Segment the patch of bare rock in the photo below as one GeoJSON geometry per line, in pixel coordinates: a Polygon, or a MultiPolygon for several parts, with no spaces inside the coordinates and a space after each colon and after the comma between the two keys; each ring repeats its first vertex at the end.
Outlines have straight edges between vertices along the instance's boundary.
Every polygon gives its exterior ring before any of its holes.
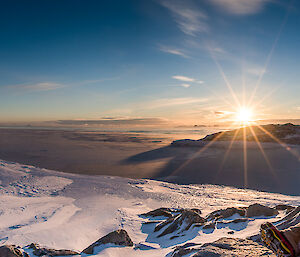
{"type": "Polygon", "coordinates": [[[200,246],[191,246],[187,245],[176,247],[171,256],[174,257],[180,257],[184,256],[188,254],[192,257],[237,257],[235,256],[244,257],[249,256],[253,257],[262,256],[270,256],[275,257],[275,255],[267,248],[257,243],[250,240],[245,239],[231,238],[222,238],[212,243],[204,244],[200,246]]]}
{"type": "Polygon", "coordinates": [[[112,232],[101,238],[92,244],[82,251],[84,253],[89,254],[93,254],[94,252],[94,248],[105,244],[113,244],[121,246],[127,246],[132,247],[133,245],[133,243],[131,239],[126,231],[122,229],[120,229],[112,232]]]}
{"type": "MultiPolygon", "coordinates": [[[[158,232],[157,234],[157,238],[167,235],[171,235],[170,240],[183,235],[186,231],[195,227],[201,227],[204,229],[215,229],[217,224],[227,224],[233,223],[235,224],[244,222],[248,222],[249,218],[260,216],[271,217],[278,215],[279,211],[275,208],[265,206],[258,204],[253,204],[247,207],[238,207],[240,208],[232,207],[218,210],[211,213],[204,217],[201,216],[201,211],[198,209],[177,209],[161,208],[145,213],[140,216],[144,217],[153,218],[158,217],[163,218],[164,216],[165,219],[157,224],[154,229],[154,232],[158,232]],[[231,219],[225,220],[231,217],[236,217],[231,219]]],[[[281,210],[286,208],[282,206],[277,207],[281,210]]],[[[153,219],[150,223],[154,223],[153,219]]],[[[290,209],[287,206],[286,209],[290,209]]]]}
{"type": "Polygon", "coordinates": [[[42,247],[38,244],[35,244],[33,243],[29,245],[28,248],[33,250],[33,254],[37,256],[66,256],[75,255],[79,255],[79,253],[71,250],[62,249],[58,250],[44,247],[42,247]]]}
{"type": "Polygon", "coordinates": [[[0,247],[0,257],[28,257],[30,256],[21,249],[21,248],[14,245],[4,245],[0,247]]]}

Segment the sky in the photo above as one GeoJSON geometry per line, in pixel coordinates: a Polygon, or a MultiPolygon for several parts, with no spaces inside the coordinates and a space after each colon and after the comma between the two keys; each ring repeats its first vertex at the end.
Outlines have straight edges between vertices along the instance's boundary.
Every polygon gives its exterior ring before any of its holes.
{"type": "Polygon", "coordinates": [[[279,0],[99,0],[26,0],[1,1],[0,16],[0,122],[21,122],[54,121],[58,120],[62,124],[92,120],[96,123],[160,124],[171,122],[182,124],[200,124],[222,122],[232,119],[234,113],[244,106],[253,110],[256,119],[295,119],[300,118],[299,62],[300,58],[300,5],[299,1],[279,0]]]}

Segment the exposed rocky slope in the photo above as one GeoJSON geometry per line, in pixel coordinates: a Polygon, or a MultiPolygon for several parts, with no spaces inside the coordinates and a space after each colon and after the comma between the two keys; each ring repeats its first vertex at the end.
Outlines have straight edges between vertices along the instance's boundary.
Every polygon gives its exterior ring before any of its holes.
{"type": "Polygon", "coordinates": [[[272,253],[269,249],[257,243],[250,240],[245,239],[231,238],[222,238],[212,243],[209,243],[196,247],[194,245],[190,246],[188,245],[177,247],[171,255],[171,257],[181,257],[186,255],[194,257],[237,257],[235,256],[244,257],[249,256],[253,257],[264,256],[270,256],[275,257],[276,255],[272,253]]]}
{"type": "Polygon", "coordinates": [[[203,143],[215,140],[220,142],[225,141],[230,141],[234,139],[236,141],[244,141],[245,138],[249,142],[256,142],[257,139],[260,142],[271,142],[278,143],[278,141],[288,144],[300,145],[300,125],[296,125],[289,123],[285,124],[273,124],[258,126],[250,126],[227,131],[220,132],[208,135],[202,139],[196,140],[179,140],[172,142],[172,145],[177,146],[186,146],[184,145],[193,146],[201,146],[203,143]]]}

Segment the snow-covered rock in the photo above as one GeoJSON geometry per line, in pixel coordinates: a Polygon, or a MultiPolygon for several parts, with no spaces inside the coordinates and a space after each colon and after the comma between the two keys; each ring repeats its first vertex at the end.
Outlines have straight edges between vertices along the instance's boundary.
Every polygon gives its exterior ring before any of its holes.
{"type": "Polygon", "coordinates": [[[101,238],[92,244],[82,251],[84,253],[89,254],[93,254],[94,252],[94,248],[98,247],[102,245],[108,244],[112,244],[122,246],[127,246],[132,247],[133,245],[133,243],[126,230],[121,229],[112,232],[101,238]]]}
{"type": "Polygon", "coordinates": [[[244,257],[249,256],[253,257],[264,256],[270,256],[275,257],[276,255],[272,253],[269,249],[250,240],[245,239],[229,238],[222,238],[212,243],[204,244],[199,247],[187,247],[189,246],[182,247],[178,247],[171,255],[171,257],[180,257],[184,256],[201,257],[237,257],[235,256],[244,257]]]}
{"type": "Polygon", "coordinates": [[[0,247],[0,256],[3,257],[28,257],[28,254],[23,251],[23,250],[18,247],[17,247],[14,245],[4,245],[0,247]]]}

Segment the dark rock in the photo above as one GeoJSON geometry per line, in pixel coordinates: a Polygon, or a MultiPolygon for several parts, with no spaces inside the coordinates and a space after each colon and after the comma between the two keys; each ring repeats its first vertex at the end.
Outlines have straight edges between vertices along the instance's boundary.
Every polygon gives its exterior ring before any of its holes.
{"type": "Polygon", "coordinates": [[[14,245],[4,245],[0,247],[0,257],[27,257],[28,255],[29,254],[25,253],[20,249],[14,245]]]}
{"type": "Polygon", "coordinates": [[[228,234],[234,234],[234,231],[228,231],[228,234]]]}
{"type": "Polygon", "coordinates": [[[29,245],[28,248],[33,249],[33,254],[37,256],[66,256],[75,255],[79,255],[79,253],[71,250],[62,249],[58,250],[49,248],[41,247],[37,244],[35,243],[33,243],[29,245]]]}
{"type": "Polygon", "coordinates": [[[264,256],[269,256],[276,257],[269,249],[250,240],[244,239],[222,238],[212,243],[208,243],[196,248],[197,247],[183,248],[176,248],[171,256],[174,257],[181,257],[187,254],[195,253],[189,256],[198,257],[244,257],[249,256],[253,257],[264,256]]]}
{"type": "Polygon", "coordinates": [[[196,208],[192,208],[191,210],[198,213],[198,214],[202,214],[201,210],[196,208]]]}
{"type": "Polygon", "coordinates": [[[172,210],[169,208],[158,208],[160,209],[156,209],[152,211],[142,214],[140,215],[147,217],[156,217],[161,216],[168,217],[168,218],[172,217],[172,210]]]}
{"type": "Polygon", "coordinates": [[[89,254],[93,254],[94,248],[103,244],[107,244],[109,243],[122,246],[128,246],[132,247],[133,245],[133,243],[131,239],[126,231],[122,229],[120,229],[112,232],[101,238],[92,244],[82,251],[84,253],[89,254]]]}
{"type": "Polygon", "coordinates": [[[275,206],[275,209],[279,211],[281,211],[285,210],[286,212],[287,213],[288,213],[295,209],[295,207],[283,204],[278,204],[280,205],[275,206]]]}
{"type": "Polygon", "coordinates": [[[275,216],[279,214],[278,210],[265,206],[256,203],[249,206],[246,211],[246,215],[247,217],[264,216],[275,216]]]}
{"type": "Polygon", "coordinates": [[[197,224],[203,224],[207,221],[202,217],[196,211],[189,209],[184,209],[181,213],[174,217],[170,218],[167,220],[161,223],[156,226],[155,231],[158,231],[164,228],[165,228],[163,232],[157,236],[160,237],[174,232],[180,228],[181,231],[186,230],[188,230],[192,225],[197,224]]]}
{"type": "Polygon", "coordinates": [[[225,219],[230,217],[234,215],[235,214],[239,214],[241,216],[245,216],[246,211],[245,208],[239,208],[231,207],[229,208],[223,209],[215,211],[209,214],[206,218],[208,220],[212,220],[225,219]]]}
{"type": "Polygon", "coordinates": [[[211,222],[203,226],[203,229],[215,229],[216,224],[214,223],[216,222],[211,222]]]}

